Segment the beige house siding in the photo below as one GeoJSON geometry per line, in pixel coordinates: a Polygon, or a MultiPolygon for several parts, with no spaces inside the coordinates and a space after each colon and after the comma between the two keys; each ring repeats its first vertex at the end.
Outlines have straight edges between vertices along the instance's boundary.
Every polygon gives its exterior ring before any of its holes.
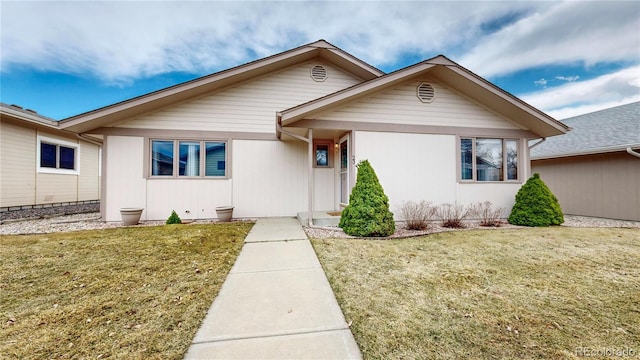
{"type": "Polygon", "coordinates": [[[105,150],[107,159],[118,159],[118,161],[108,161],[106,170],[105,221],[121,221],[119,210],[124,207],[145,207],[141,220],[165,220],[174,209],[182,219],[195,219],[216,218],[215,208],[219,206],[234,206],[234,217],[294,216],[307,207],[307,144],[299,141],[230,140],[228,167],[231,177],[227,179],[165,179],[144,177],[144,138],[127,136],[108,136],[105,150]]]}
{"type": "Polygon", "coordinates": [[[233,156],[232,160],[233,172],[233,194],[234,216],[243,217],[293,216],[307,208],[308,176],[307,144],[300,141],[263,141],[235,140],[233,144],[233,156]]]}
{"type": "Polygon", "coordinates": [[[543,180],[557,197],[565,214],[588,216],[640,221],[640,187],[637,182],[640,177],[640,159],[623,152],[539,160],[532,160],[532,172],[538,172],[543,180]]]}
{"type": "Polygon", "coordinates": [[[317,115],[317,119],[340,121],[362,121],[376,123],[388,123],[392,122],[397,124],[443,126],[465,127],[499,129],[520,129],[516,125],[493,113],[483,107],[451,90],[445,86],[426,78],[421,80],[410,81],[400,86],[379,93],[336,110],[331,111],[317,115]],[[435,97],[431,103],[423,103],[417,96],[417,88],[421,82],[429,82],[435,89],[435,97]]]}
{"type": "Polygon", "coordinates": [[[98,200],[100,196],[100,168],[99,170],[100,162],[100,147],[94,144],[82,141],[80,141],[80,150],[81,154],[80,161],[80,173],[78,176],[78,201],[98,200]]]}
{"type": "Polygon", "coordinates": [[[456,136],[450,135],[415,134],[398,133],[361,132],[354,133],[356,163],[367,158],[373,167],[390,201],[390,207],[398,219],[398,210],[404,202],[426,200],[434,204],[453,203],[467,204],[475,202],[491,201],[495,207],[504,208],[507,216],[515,200],[515,196],[522,183],[461,183],[457,180],[456,169],[459,165],[456,148],[456,136]]]}
{"type": "Polygon", "coordinates": [[[6,207],[36,204],[36,130],[22,127],[0,120],[0,207],[6,207]]]}
{"type": "Polygon", "coordinates": [[[200,98],[196,99],[118,124],[117,127],[148,129],[180,130],[184,129],[204,131],[275,133],[275,116],[276,112],[311,100],[356,84],[359,80],[338,68],[327,63],[312,61],[252,80],[240,84],[200,98]],[[321,82],[314,81],[309,74],[313,65],[323,65],[327,70],[327,79],[321,82]]]}
{"type": "MultiPolygon", "coordinates": [[[[102,198],[105,211],[103,216],[106,221],[121,221],[120,208],[146,208],[146,181],[143,176],[144,164],[144,138],[139,137],[109,136],[104,139],[106,145],[103,150],[105,159],[109,159],[106,163],[104,177],[106,191],[102,198]]],[[[145,210],[142,215],[143,220],[149,219],[145,210]]]]}
{"type": "Polygon", "coordinates": [[[43,173],[37,173],[36,200],[36,204],[42,204],[68,202],[72,202],[77,201],[78,176],[76,175],[55,174],[43,173]]]}
{"type": "Polygon", "coordinates": [[[38,137],[46,139],[74,144],[78,144],[78,140],[73,137],[62,136],[51,131],[37,130],[33,128],[22,126],[18,123],[1,121],[0,129],[0,207],[4,208],[83,201],[91,201],[100,199],[98,163],[99,146],[87,142],[81,141],[78,147],[78,158],[79,174],[57,174],[38,170],[38,137]]]}

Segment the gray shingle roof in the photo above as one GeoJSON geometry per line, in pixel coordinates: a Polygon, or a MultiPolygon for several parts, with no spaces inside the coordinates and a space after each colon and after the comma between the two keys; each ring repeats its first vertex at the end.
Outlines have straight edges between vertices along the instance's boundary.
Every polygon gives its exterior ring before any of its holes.
{"type": "Polygon", "coordinates": [[[640,101],[566,119],[560,121],[572,128],[567,134],[551,137],[531,150],[531,159],[562,157],[576,155],[601,153],[620,150],[631,147],[637,150],[640,145],[640,101]]]}

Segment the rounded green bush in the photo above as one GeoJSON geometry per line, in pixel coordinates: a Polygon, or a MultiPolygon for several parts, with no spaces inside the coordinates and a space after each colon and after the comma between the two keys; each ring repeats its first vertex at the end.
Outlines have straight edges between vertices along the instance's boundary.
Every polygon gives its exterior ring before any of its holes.
{"type": "Polygon", "coordinates": [[[535,173],[520,189],[516,195],[515,204],[508,219],[509,223],[516,225],[535,227],[543,227],[553,225],[561,225],[564,221],[563,213],[557,198],[540,178],[539,174],[535,173]]]}
{"type": "Polygon", "coordinates": [[[349,199],[349,204],[342,212],[339,225],[344,232],[352,236],[373,237],[385,237],[395,233],[395,223],[393,218],[393,214],[389,209],[389,201],[375,173],[368,160],[363,160],[357,166],[358,170],[357,173],[356,182],[349,199]]]}

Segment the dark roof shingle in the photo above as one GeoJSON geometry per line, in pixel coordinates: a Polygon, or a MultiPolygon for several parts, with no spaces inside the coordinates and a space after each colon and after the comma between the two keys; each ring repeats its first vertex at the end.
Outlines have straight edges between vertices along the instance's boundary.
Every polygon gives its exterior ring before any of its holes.
{"type": "Polygon", "coordinates": [[[619,106],[562,120],[560,121],[573,129],[566,134],[552,137],[539,145],[531,149],[531,159],[562,157],[576,155],[600,153],[621,150],[627,147],[636,148],[640,146],[640,101],[619,106]]]}

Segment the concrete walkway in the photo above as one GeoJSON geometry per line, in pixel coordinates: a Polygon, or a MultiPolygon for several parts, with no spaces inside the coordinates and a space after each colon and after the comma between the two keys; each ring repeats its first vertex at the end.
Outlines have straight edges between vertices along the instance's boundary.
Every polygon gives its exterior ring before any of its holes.
{"type": "Polygon", "coordinates": [[[237,259],[187,353],[184,359],[361,359],[361,355],[309,240],[295,218],[268,218],[258,220],[248,235],[237,259]]]}

